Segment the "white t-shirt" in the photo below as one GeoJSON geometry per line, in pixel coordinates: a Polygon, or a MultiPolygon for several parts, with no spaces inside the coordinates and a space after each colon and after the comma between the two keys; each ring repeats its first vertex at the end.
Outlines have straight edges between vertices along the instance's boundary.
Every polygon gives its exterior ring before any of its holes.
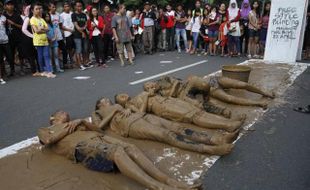
{"type": "Polygon", "coordinates": [[[201,22],[201,17],[193,17],[191,21],[192,28],[192,32],[200,32],[201,22]]]}
{"type": "MultiPolygon", "coordinates": [[[[62,17],[63,25],[64,27],[70,29],[74,30],[74,25],[72,21],[71,14],[72,16],[72,12],[68,13],[64,12],[60,14],[61,19],[62,17]]],[[[66,31],[64,31],[64,36],[67,37],[71,36],[72,34],[72,32],[66,31]]]]}
{"type": "Polygon", "coordinates": [[[6,33],[6,26],[5,28],[6,24],[6,17],[3,15],[1,15],[0,18],[0,44],[7,44],[8,42],[8,37],[6,33]]]}
{"type": "Polygon", "coordinates": [[[55,14],[51,14],[51,20],[53,24],[55,29],[55,33],[57,38],[55,39],[58,41],[63,40],[63,38],[62,33],[60,28],[60,24],[64,22],[63,21],[62,17],[60,17],[59,13],[56,12],[55,14]]]}
{"type": "MultiPolygon", "coordinates": [[[[97,27],[95,27],[93,32],[92,35],[93,36],[99,36],[101,32],[99,30],[97,27]]],[[[98,27],[98,21],[95,17],[94,20],[91,22],[94,22],[98,27]]]]}

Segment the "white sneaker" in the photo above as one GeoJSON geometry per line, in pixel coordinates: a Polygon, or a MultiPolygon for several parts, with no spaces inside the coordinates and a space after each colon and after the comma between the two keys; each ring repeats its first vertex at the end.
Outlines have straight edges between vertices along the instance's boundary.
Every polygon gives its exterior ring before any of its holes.
{"type": "Polygon", "coordinates": [[[7,82],[2,79],[0,79],[0,84],[2,85],[7,84],[5,83],[7,82]]]}
{"type": "Polygon", "coordinates": [[[178,49],[178,53],[181,53],[181,49],[178,49]]]}
{"type": "Polygon", "coordinates": [[[250,59],[253,57],[249,54],[247,57],[250,59]]]}
{"type": "Polygon", "coordinates": [[[85,67],[81,65],[80,68],[81,71],[83,71],[87,69],[85,67]]]}

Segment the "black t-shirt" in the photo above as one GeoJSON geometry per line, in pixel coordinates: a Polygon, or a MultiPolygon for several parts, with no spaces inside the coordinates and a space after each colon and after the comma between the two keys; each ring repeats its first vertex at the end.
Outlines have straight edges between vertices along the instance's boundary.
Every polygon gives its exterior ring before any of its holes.
{"type": "MultiPolygon", "coordinates": [[[[19,40],[21,38],[22,34],[21,28],[15,27],[17,26],[12,25],[7,22],[7,33],[10,39],[19,40]]],[[[16,13],[12,13],[14,14],[12,15],[11,16],[6,13],[4,15],[8,21],[9,20],[10,20],[15,23],[19,25],[22,25],[23,23],[23,21],[20,15],[16,13]]]]}
{"type": "MultiPolygon", "coordinates": [[[[72,19],[73,24],[75,22],[77,22],[78,26],[82,27],[86,26],[87,21],[87,17],[86,14],[82,13],[73,13],[71,17],[72,19]]],[[[74,38],[82,38],[82,34],[75,28],[75,31],[73,32],[74,38]]]]}
{"type": "Polygon", "coordinates": [[[208,25],[206,25],[202,24],[200,30],[201,34],[204,36],[208,35],[208,25]]]}

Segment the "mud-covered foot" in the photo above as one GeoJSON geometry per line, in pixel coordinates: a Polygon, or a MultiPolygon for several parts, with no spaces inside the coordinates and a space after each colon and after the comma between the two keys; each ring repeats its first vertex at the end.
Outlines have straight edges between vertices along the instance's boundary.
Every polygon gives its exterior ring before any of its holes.
{"type": "Polygon", "coordinates": [[[225,143],[229,144],[235,141],[239,135],[240,131],[241,130],[238,130],[232,133],[227,133],[223,135],[224,137],[223,138],[225,142],[225,143]]]}
{"type": "Polygon", "coordinates": [[[241,114],[240,116],[239,114],[235,120],[237,121],[241,121],[242,123],[246,120],[247,116],[246,114],[241,114]]]}
{"type": "Polygon", "coordinates": [[[262,96],[267,97],[273,99],[276,97],[275,92],[270,92],[272,93],[267,93],[262,96]]]}
{"type": "Polygon", "coordinates": [[[198,187],[192,187],[186,184],[173,179],[167,179],[165,183],[170,186],[176,188],[180,189],[189,190],[195,189],[198,187]]]}
{"type": "Polygon", "coordinates": [[[230,119],[231,117],[231,111],[227,109],[224,109],[223,113],[222,113],[224,117],[230,119]]]}
{"type": "Polygon", "coordinates": [[[232,133],[216,134],[215,134],[211,137],[211,141],[210,139],[212,145],[219,145],[226,144],[230,144],[235,141],[239,134],[240,130],[238,130],[232,133]]]}
{"type": "Polygon", "coordinates": [[[213,146],[213,149],[212,154],[214,155],[218,155],[220,156],[229,154],[232,150],[234,146],[233,144],[223,144],[225,145],[221,145],[213,146]]]}
{"type": "Polygon", "coordinates": [[[259,105],[259,106],[263,108],[265,111],[268,107],[268,102],[264,102],[259,105]]]}
{"type": "Polygon", "coordinates": [[[228,132],[235,132],[237,130],[243,125],[244,121],[231,121],[229,127],[228,126],[225,130],[228,132]]]}

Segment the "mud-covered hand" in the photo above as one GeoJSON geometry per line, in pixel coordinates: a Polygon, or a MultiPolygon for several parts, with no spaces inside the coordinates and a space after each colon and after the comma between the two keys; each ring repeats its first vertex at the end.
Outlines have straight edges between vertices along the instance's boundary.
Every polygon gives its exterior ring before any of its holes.
{"type": "Polygon", "coordinates": [[[63,128],[67,128],[70,135],[71,134],[75,131],[76,131],[77,127],[81,124],[82,120],[74,120],[76,121],[72,121],[67,124],[69,125],[67,125],[63,128]]]}
{"type": "Polygon", "coordinates": [[[132,112],[131,111],[130,109],[128,109],[121,111],[121,113],[122,117],[126,117],[125,118],[130,116],[132,112]]]}

